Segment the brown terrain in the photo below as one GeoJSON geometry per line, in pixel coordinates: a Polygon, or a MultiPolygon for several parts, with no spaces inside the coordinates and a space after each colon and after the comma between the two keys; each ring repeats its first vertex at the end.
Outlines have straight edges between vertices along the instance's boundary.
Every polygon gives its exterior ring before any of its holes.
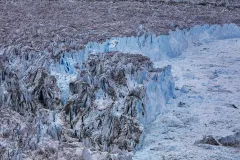
{"type": "Polygon", "coordinates": [[[115,0],[111,1],[107,0],[108,1],[58,0],[16,0],[6,1],[2,0],[0,3],[0,43],[1,47],[18,44],[31,46],[37,49],[44,50],[52,41],[65,41],[72,40],[78,44],[69,48],[77,50],[90,41],[102,41],[111,37],[120,36],[130,36],[135,35],[139,32],[138,27],[141,23],[145,31],[160,34],[167,34],[170,29],[181,28],[188,28],[196,25],[234,23],[240,26],[240,10],[238,0],[231,0],[227,1],[215,0],[207,1],[185,0],[181,3],[176,3],[175,0],[161,0],[149,1],[139,0],[119,1],[115,0]]]}

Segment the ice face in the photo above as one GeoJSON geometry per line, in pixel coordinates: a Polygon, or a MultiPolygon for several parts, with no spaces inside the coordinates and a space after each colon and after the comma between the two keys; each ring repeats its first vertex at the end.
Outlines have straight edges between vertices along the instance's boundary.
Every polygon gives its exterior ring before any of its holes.
{"type": "Polygon", "coordinates": [[[91,42],[86,45],[85,49],[77,53],[69,54],[62,54],[60,62],[66,72],[72,74],[74,69],[73,65],[78,63],[82,67],[81,62],[86,59],[89,53],[102,53],[112,51],[118,51],[124,53],[140,53],[144,55],[149,57],[152,61],[156,61],[168,58],[172,58],[178,56],[189,46],[199,43],[204,43],[216,40],[231,38],[235,38],[240,37],[240,29],[237,25],[233,24],[226,24],[222,26],[218,25],[212,25],[196,26],[190,29],[186,29],[182,30],[170,31],[168,35],[164,35],[158,36],[154,34],[145,34],[139,37],[114,37],[102,43],[91,42]]]}
{"type": "Polygon", "coordinates": [[[66,115],[73,127],[79,137],[79,140],[84,142],[85,145],[89,147],[99,147],[100,150],[104,151],[113,152],[121,150],[126,150],[130,151],[134,150],[136,146],[140,146],[142,141],[141,135],[144,130],[144,127],[154,120],[157,115],[160,114],[168,99],[174,97],[174,83],[171,71],[171,66],[167,66],[162,68],[154,68],[152,63],[149,58],[140,54],[128,54],[117,52],[109,52],[107,53],[100,53],[96,55],[89,55],[88,60],[85,62],[86,68],[78,73],[79,75],[77,79],[70,84],[71,97],[66,106],[64,107],[70,110],[66,115]]]}

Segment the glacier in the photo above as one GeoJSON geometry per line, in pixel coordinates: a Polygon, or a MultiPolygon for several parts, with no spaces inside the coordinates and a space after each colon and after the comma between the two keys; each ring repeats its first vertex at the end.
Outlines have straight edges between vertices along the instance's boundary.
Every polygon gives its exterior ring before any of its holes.
{"type": "MultiPolygon", "coordinates": [[[[17,46],[10,46],[3,51],[0,56],[1,81],[0,82],[0,102],[1,106],[11,106],[15,112],[19,122],[10,119],[11,124],[8,128],[13,128],[20,125],[17,129],[18,137],[10,137],[16,141],[21,141],[23,147],[35,149],[48,144],[48,140],[71,142],[83,144],[88,147],[92,147],[102,152],[120,153],[121,149],[126,150],[122,154],[140,149],[144,138],[144,128],[152,122],[161,113],[169,99],[175,98],[175,87],[170,65],[159,68],[155,68],[152,62],[161,61],[178,57],[189,47],[211,42],[217,40],[240,37],[240,28],[234,24],[226,24],[222,26],[218,25],[210,25],[198,26],[188,29],[170,31],[168,35],[162,35],[158,36],[154,34],[145,32],[137,37],[114,37],[102,43],[90,42],[81,50],[76,52],[61,52],[61,48],[55,48],[51,54],[46,51],[37,51],[27,47],[17,46]],[[123,130],[125,134],[118,137],[116,131],[119,128],[123,130]],[[99,128],[106,131],[102,134],[98,132],[99,128]],[[26,121],[22,120],[21,116],[29,117],[26,121]],[[138,64],[138,60],[144,60],[142,64],[138,64]],[[28,127],[31,133],[25,133],[28,127]],[[120,77],[121,82],[117,81],[120,77]],[[116,129],[114,123],[118,126],[116,129]]],[[[3,119],[1,133],[7,135],[11,132],[7,127],[6,123],[3,119]]],[[[14,156],[20,156],[19,152],[14,150],[14,156]]],[[[71,41],[66,41],[72,45],[77,45],[71,41]]],[[[92,155],[95,151],[85,151],[91,153],[92,155]]]]}
{"type": "Polygon", "coordinates": [[[88,54],[101,53],[107,52],[116,51],[124,53],[136,53],[144,55],[148,57],[153,61],[165,60],[167,59],[176,57],[182,54],[182,53],[186,48],[199,43],[207,43],[216,40],[227,39],[232,38],[236,38],[240,37],[240,29],[237,25],[233,24],[224,24],[223,26],[217,25],[204,25],[202,26],[198,25],[192,28],[183,30],[177,29],[174,31],[170,31],[168,35],[162,35],[158,36],[152,33],[142,33],[142,36],[134,37],[114,37],[102,43],[90,42],[86,45],[84,49],[78,52],[74,53],[62,53],[60,56],[60,67],[52,67],[52,70],[56,70],[61,72],[65,72],[71,74],[75,74],[75,67],[83,68],[82,62],[88,58],[88,54]]]}
{"type": "MultiPolygon", "coordinates": [[[[144,55],[150,58],[153,62],[163,60],[180,56],[185,49],[192,46],[217,40],[233,38],[237,38],[240,37],[240,29],[237,25],[233,24],[224,24],[223,26],[219,25],[205,25],[201,26],[199,25],[192,27],[194,28],[180,30],[179,28],[174,31],[170,31],[168,35],[162,35],[158,36],[152,33],[147,33],[143,31],[142,35],[137,37],[114,37],[109,39],[102,43],[90,42],[86,45],[84,49],[78,52],[70,53],[68,52],[60,54],[60,58],[59,63],[50,63],[50,70],[51,74],[55,75],[59,75],[61,73],[59,77],[61,79],[58,83],[64,94],[61,99],[64,99],[64,103],[66,103],[67,95],[69,95],[69,90],[65,82],[71,80],[76,79],[76,71],[84,68],[83,62],[86,60],[89,54],[103,53],[107,52],[116,51],[124,53],[136,53],[144,55]]],[[[55,49],[56,55],[59,51],[59,47],[55,49]]],[[[73,43],[72,41],[67,43],[73,43]]]]}
{"type": "MultiPolygon", "coordinates": [[[[61,54],[60,60],[60,67],[55,67],[59,64],[54,64],[54,67],[51,67],[51,72],[55,72],[62,73],[66,74],[66,78],[63,82],[59,82],[60,85],[65,83],[67,79],[76,79],[76,70],[80,70],[85,68],[85,64],[82,63],[87,59],[89,55],[116,51],[118,52],[134,54],[139,53],[148,57],[153,61],[158,61],[165,60],[177,57],[181,55],[184,50],[188,48],[196,45],[200,45],[205,43],[209,43],[213,41],[240,37],[240,29],[237,25],[233,24],[226,24],[222,26],[218,25],[210,25],[196,26],[192,28],[180,30],[181,29],[176,29],[176,31],[170,31],[168,35],[162,35],[158,36],[154,34],[144,32],[143,36],[135,37],[114,37],[102,43],[92,42],[88,43],[83,50],[76,53],[65,53],[61,54]]],[[[146,126],[150,123],[160,114],[162,109],[160,106],[164,107],[169,98],[176,98],[173,92],[170,96],[160,97],[163,95],[174,90],[174,88],[165,88],[168,87],[174,87],[174,85],[167,85],[163,83],[165,78],[172,75],[164,75],[160,80],[161,84],[152,84],[147,86],[147,90],[149,97],[149,105],[146,116],[150,118],[144,120],[140,119],[140,123],[146,126]],[[161,87],[157,89],[159,92],[154,91],[155,88],[161,86],[161,87]]],[[[66,88],[63,89],[65,94],[65,99],[67,99],[66,97],[70,92],[67,86],[66,88]]],[[[140,84],[145,75],[142,73],[139,80],[140,84]]],[[[139,113],[142,111],[138,105],[136,107],[139,113]]],[[[145,134],[142,134],[141,141],[143,140],[145,134]]],[[[136,147],[141,148],[142,143],[136,147]]]]}

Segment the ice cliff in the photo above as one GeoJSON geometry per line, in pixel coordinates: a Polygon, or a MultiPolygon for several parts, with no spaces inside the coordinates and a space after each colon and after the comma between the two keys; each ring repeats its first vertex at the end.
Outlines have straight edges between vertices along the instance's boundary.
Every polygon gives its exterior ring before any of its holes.
{"type": "MultiPolygon", "coordinates": [[[[103,53],[113,51],[118,51],[124,53],[136,53],[144,55],[148,57],[153,61],[157,61],[175,57],[180,55],[188,46],[195,45],[201,43],[205,43],[216,40],[231,38],[236,38],[240,37],[240,29],[237,25],[233,24],[226,24],[222,26],[218,25],[207,25],[199,26],[199,25],[189,29],[170,31],[168,35],[162,35],[158,36],[154,34],[147,33],[143,30],[141,24],[138,28],[139,33],[138,37],[114,37],[101,43],[90,42],[86,45],[84,49],[78,52],[71,53],[67,52],[62,53],[59,48],[63,48],[63,44],[56,44],[56,47],[53,51],[53,55],[57,55],[60,56],[60,67],[53,66],[53,70],[65,72],[72,74],[76,71],[75,66],[82,68],[82,62],[87,58],[89,53],[103,53]]],[[[69,45],[77,45],[73,43],[75,42],[68,41],[69,45]]]]}
{"type": "Polygon", "coordinates": [[[233,24],[223,26],[215,25],[196,26],[190,29],[170,31],[169,35],[159,36],[148,34],[139,27],[139,37],[116,37],[101,43],[90,42],[80,51],[72,52],[64,47],[66,43],[73,46],[77,44],[70,40],[63,43],[53,43],[52,48],[41,51],[25,46],[9,46],[0,53],[0,103],[1,107],[0,114],[0,140],[0,154],[2,159],[27,159],[27,157],[37,157],[37,159],[52,159],[61,158],[70,159],[75,157],[93,159],[100,157],[104,159],[131,159],[130,153],[141,145],[145,125],[151,122],[159,114],[169,98],[174,98],[174,84],[171,72],[171,65],[163,68],[154,68],[152,61],[162,60],[179,56],[189,46],[221,39],[240,37],[240,28],[233,24]]]}
{"type": "MultiPolygon", "coordinates": [[[[64,52],[60,50],[64,48],[64,43],[54,44],[51,54],[55,57],[59,57],[59,61],[56,63],[50,63],[49,72],[53,75],[59,76],[58,85],[62,91],[62,100],[66,103],[69,93],[69,89],[65,82],[70,81],[76,79],[76,73],[84,67],[82,63],[86,60],[89,54],[94,53],[102,53],[114,51],[118,51],[124,53],[135,53],[144,55],[150,58],[153,62],[156,61],[163,60],[176,57],[182,54],[182,53],[186,48],[191,46],[216,40],[231,38],[235,38],[240,37],[240,29],[237,25],[233,24],[226,24],[222,26],[218,25],[205,25],[201,26],[199,25],[189,29],[170,31],[168,35],[162,35],[158,36],[154,34],[147,33],[143,30],[141,25],[139,25],[138,29],[139,37],[114,37],[101,43],[91,42],[88,43],[83,50],[76,52],[64,52]]],[[[71,46],[78,45],[71,41],[67,41],[68,45],[71,46]]]]}
{"type": "Polygon", "coordinates": [[[55,75],[51,75],[49,71],[49,63],[54,63],[54,59],[47,54],[43,55],[39,53],[28,54],[19,48],[12,48],[5,51],[1,56],[1,110],[1,149],[1,154],[3,158],[17,159],[24,159],[29,156],[38,157],[38,159],[54,159],[60,155],[59,147],[66,151],[60,154],[68,155],[68,144],[77,143],[74,148],[78,148],[79,152],[70,156],[88,159],[97,155],[107,160],[110,156],[114,159],[131,159],[131,153],[137,146],[141,146],[142,137],[143,137],[144,126],[152,121],[161,111],[168,99],[174,97],[174,84],[171,72],[171,65],[164,68],[155,68],[149,58],[138,54],[126,54],[118,52],[112,52],[93,54],[88,55],[87,60],[83,61],[83,68],[73,73],[77,76],[70,81],[65,81],[65,88],[67,87],[70,93],[65,103],[62,98],[61,89],[58,85],[59,78],[55,75]],[[32,151],[30,156],[26,151],[32,151]],[[55,143],[51,147],[50,143],[55,143]]]}
{"type": "Polygon", "coordinates": [[[70,83],[70,88],[72,95],[69,102],[65,107],[66,114],[69,115],[69,119],[73,126],[78,137],[89,147],[99,148],[100,150],[109,152],[121,150],[133,151],[136,146],[140,143],[140,138],[144,125],[152,121],[161,111],[161,107],[164,107],[167,99],[174,97],[174,84],[170,66],[161,69],[159,68],[154,68],[152,63],[149,58],[143,56],[138,54],[126,54],[115,52],[109,52],[111,53],[104,54],[90,55],[87,62],[84,70],[80,71],[76,81],[70,83]]]}

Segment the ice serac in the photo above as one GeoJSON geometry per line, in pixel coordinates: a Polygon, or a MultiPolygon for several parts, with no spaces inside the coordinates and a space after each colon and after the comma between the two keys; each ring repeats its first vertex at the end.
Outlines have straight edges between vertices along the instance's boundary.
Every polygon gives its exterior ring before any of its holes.
{"type": "Polygon", "coordinates": [[[149,123],[159,114],[169,98],[174,97],[174,85],[173,78],[171,74],[171,66],[167,66],[164,68],[154,68],[150,59],[139,54],[125,54],[117,52],[109,52],[109,53],[89,55],[88,59],[84,65],[84,69],[79,72],[77,80],[70,83],[70,88],[72,96],[65,107],[65,111],[69,118],[71,125],[75,129],[76,135],[87,147],[93,147],[102,151],[114,152],[133,151],[138,144],[140,144],[141,136],[145,125],[149,123]]]}
{"type": "Polygon", "coordinates": [[[117,52],[106,53],[104,54],[89,55],[87,60],[83,62],[82,68],[75,70],[73,74],[68,73],[64,74],[60,72],[53,74],[50,64],[56,60],[49,54],[44,54],[37,52],[26,52],[22,47],[9,47],[0,57],[0,67],[1,81],[0,93],[2,93],[0,99],[1,106],[0,119],[1,129],[0,127],[1,140],[0,145],[2,158],[23,159],[30,156],[41,158],[48,157],[54,159],[62,152],[68,156],[69,144],[76,143],[73,147],[79,150],[76,156],[82,158],[86,155],[92,157],[102,155],[106,157],[115,157],[115,159],[131,159],[131,153],[140,142],[144,127],[147,123],[151,122],[156,114],[159,114],[167,99],[175,95],[173,93],[174,84],[172,79],[170,66],[160,69],[154,68],[152,63],[149,58],[138,54],[125,54],[117,52]],[[59,147],[66,151],[59,151],[59,147]],[[69,90],[71,95],[64,91],[69,90]],[[67,103],[63,103],[65,99],[67,103]]]}
{"type": "Polygon", "coordinates": [[[60,97],[60,91],[57,86],[55,77],[49,74],[42,64],[38,61],[40,56],[40,61],[44,62],[47,60],[38,53],[32,55],[25,52],[24,48],[16,47],[9,47],[0,57],[0,73],[1,77],[0,84],[0,101],[1,105],[0,120],[0,128],[1,140],[0,147],[4,149],[1,153],[0,159],[24,159],[24,151],[36,151],[35,157],[37,156],[38,152],[42,147],[45,140],[48,139],[48,141],[60,140],[63,133],[61,125],[59,122],[60,116],[59,108],[61,108],[60,97]]]}

